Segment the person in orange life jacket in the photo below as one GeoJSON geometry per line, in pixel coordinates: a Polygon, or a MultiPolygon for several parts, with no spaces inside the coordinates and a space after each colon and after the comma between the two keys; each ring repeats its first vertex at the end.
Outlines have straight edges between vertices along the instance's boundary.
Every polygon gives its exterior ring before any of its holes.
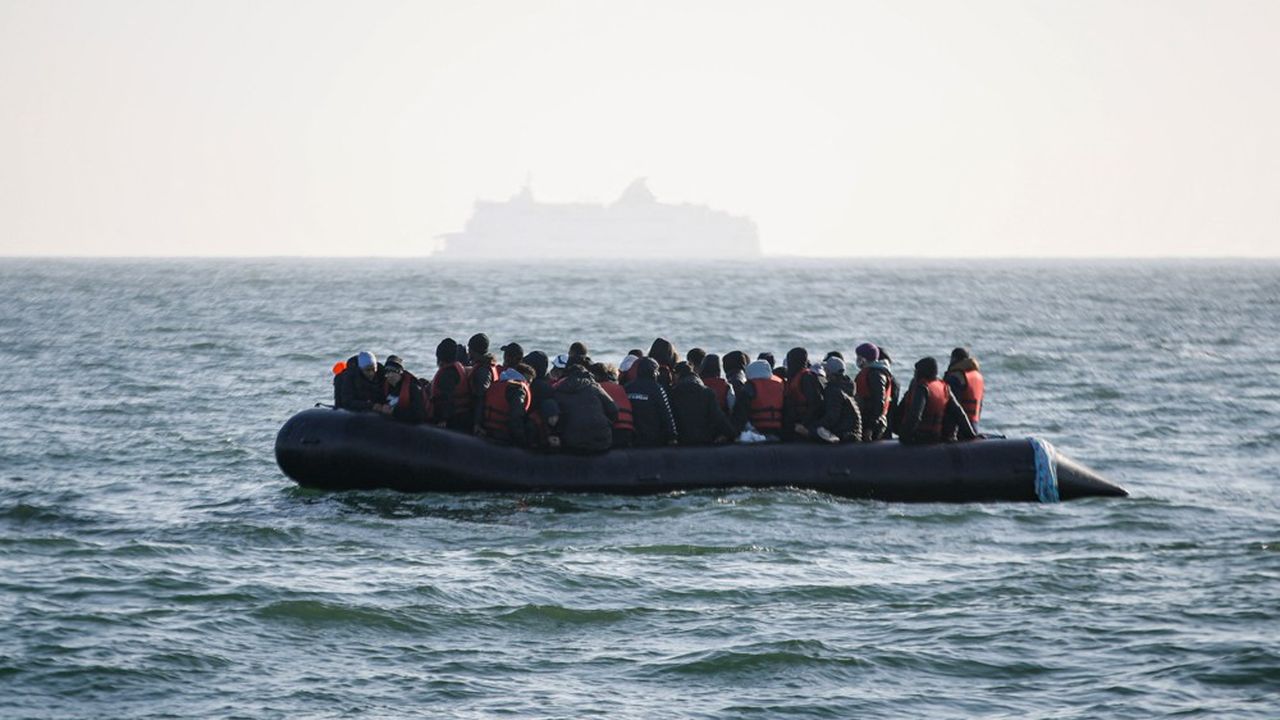
{"type": "Polygon", "coordinates": [[[972,357],[967,348],[957,347],[951,353],[949,366],[943,378],[964,409],[975,432],[977,432],[983,403],[985,384],[976,359],[972,357]]]}
{"type": "Polygon", "coordinates": [[[716,394],[718,405],[727,418],[731,416],[736,394],[732,385],[725,379],[721,377],[721,358],[715,354],[708,354],[704,358],[699,368],[699,375],[705,385],[713,390],[716,394]]]}
{"type": "Polygon", "coordinates": [[[823,363],[826,380],[824,391],[824,412],[817,422],[808,427],[810,435],[828,443],[851,442],[859,442],[862,438],[861,418],[853,398],[854,392],[854,381],[846,375],[844,361],[833,352],[823,363]]]}
{"type": "Polygon", "coordinates": [[[437,370],[430,384],[430,402],[433,422],[438,426],[464,432],[471,432],[474,427],[474,414],[473,401],[468,382],[468,371],[458,359],[458,344],[452,338],[446,338],[440,342],[436,349],[437,370]]]}
{"type": "Polygon", "coordinates": [[[524,357],[524,352],[522,346],[513,342],[501,347],[501,351],[503,355],[502,365],[498,367],[499,376],[506,369],[514,368],[522,362],[524,357]]]}
{"type": "Polygon", "coordinates": [[[714,391],[704,385],[688,362],[678,362],[674,369],[675,382],[670,392],[670,401],[676,424],[678,441],[682,445],[705,445],[731,440],[736,434],[731,423],[721,410],[714,391]]]}
{"type": "Polygon", "coordinates": [[[377,411],[382,404],[384,397],[381,391],[382,380],[381,375],[382,369],[373,352],[363,351],[347,361],[345,369],[334,378],[335,408],[357,411],[377,411]]]}
{"type": "Polygon", "coordinates": [[[698,346],[689,350],[686,354],[685,359],[697,375],[700,371],[701,365],[706,356],[707,352],[698,346]]]}
{"type": "Polygon", "coordinates": [[[657,380],[658,364],[651,358],[638,358],[633,365],[636,377],[624,386],[632,408],[634,431],[635,446],[654,447],[672,444],[676,441],[676,425],[667,391],[657,380]]]}
{"type": "Polygon", "coordinates": [[[467,349],[470,368],[469,386],[472,399],[473,421],[471,431],[476,434],[481,430],[484,414],[484,401],[490,386],[498,379],[497,360],[489,353],[490,341],[485,333],[477,333],[469,339],[467,349]]]}
{"type": "Polygon", "coordinates": [[[772,368],[766,360],[757,360],[747,365],[745,372],[746,382],[737,393],[732,420],[736,432],[740,433],[746,429],[748,424],[759,433],[774,441],[778,440],[782,429],[782,414],[785,389],[783,381],[774,374],[772,368]]]}
{"type": "Polygon", "coordinates": [[[498,381],[492,384],[486,394],[482,434],[500,443],[526,447],[536,438],[530,414],[532,395],[530,384],[536,374],[532,367],[519,362],[515,367],[507,368],[502,371],[498,381]]]}
{"type": "Polygon", "coordinates": [[[669,390],[673,381],[672,371],[679,358],[678,354],[673,344],[664,338],[659,337],[654,340],[647,356],[654,360],[658,366],[656,377],[657,381],[669,390]]]}
{"type": "Polygon", "coordinates": [[[915,374],[910,387],[902,402],[904,408],[900,430],[900,442],[911,444],[945,442],[953,441],[957,437],[965,440],[974,438],[975,434],[963,409],[945,382],[939,379],[937,361],[931,357],[926,357],[915,363],[915,374]]]}
{"type": "Polygon", "coordinates": [[[607,393],[594,381],[589,372],[590,358],[585,356],[575,356],[569,362],[563,379],[555,387],[554,394],[561,413],[553,435],[559,438],[559,446],[570,451],[586,453],[604,452],[611,446],[613,437],[612,426],[618,415],[617,407],[607,393]]]}
{"type": "Polygon", "coordinates": [[[632,407],[626,391],[618,382],[618,372],[616,367],[603,363],[593,363],[589,369],[594,379],[606,392],[614,402],[618,410],[618,416],[612,425],[613,435],[612,448],[629,447],[634,443],[634,424],[632,407]]]}
{"type": "Polygon", "coordinates": [[[880,349],[871,343],[863,343],[856,348],[855,355],[858,372],[854,380],[854,396],[860,413],[862,441],[876,441],[885,437],[889,426],[889,412],[891,407],[893,378],[888,366],[879,360],[880,349]]]}
{"type": "Polygon", "coordinates": [[[783,406],[783,440],[807,436],[810,429],[823,414],[823,379],[809,367],[808,353],[804,348],[796,347],[788,351],[785,363],[787,372],[786,389],[783,406]]]}
{"type": "Polygon", "coordinates": [[[378,411],[400,421],[412,423],[422,423],[428,421],[427,397],[418,378],[404,370],[402,362],[396,355],[390,355],[384,363],[384,379],[382,390],[385,403],[379,407],[378,411]]]}
{"type": "Polygon", "coordinates": [[[530,417],[534,432],[534,445],[538,447],[546,447],[550,445],[551,431],[559,420],[559,409],[554,397],[554,389],[547,376],[548,358],[543,351],[533,351],[524,357],[524,363],[534,370],[534,377],[530,384],[532,399],[530,417]]]}
{"type": "Polygon", "coordinates": [[[747,381],[745,369],[749,362],[749,358],[744,352],[735,350],[723,355],[723,367],[725,377],[733,389],[736,395],[747,381]]]}

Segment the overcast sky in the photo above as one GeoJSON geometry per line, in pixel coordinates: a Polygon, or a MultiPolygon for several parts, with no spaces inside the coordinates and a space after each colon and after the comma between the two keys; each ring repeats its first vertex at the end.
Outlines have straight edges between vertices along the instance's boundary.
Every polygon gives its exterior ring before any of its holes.
{"type": "Polygon", "coordinates": [[[0,255],[425,255],[434,235],[462,229],[476,198],[506,199],[531,176],[535,195],[545,201],[610,201],[637,175],[664,201],[703,203],[757,220],[765,252],[773,254],[935,256],[1280,256],[1280,1],[1159,1],[723,2],[473,2],[0,0],[0,255]]]}

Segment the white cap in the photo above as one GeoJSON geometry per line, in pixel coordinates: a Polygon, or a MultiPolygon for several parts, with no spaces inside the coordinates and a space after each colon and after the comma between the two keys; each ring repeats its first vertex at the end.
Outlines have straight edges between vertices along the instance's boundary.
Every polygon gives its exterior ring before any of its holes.
{"type": "Polygon", "coordinates": [[[561,353],[555,357],[552,364],[553,368],[557,368],[562,369],[566,368],[569,360],[568,354],[561,353]]]}
{"type": "Polygon", "coordinates": [[[627,372],[639,358],[634,355],[629,354],[623,358],[619,365],[619,372],[627,372]]]}

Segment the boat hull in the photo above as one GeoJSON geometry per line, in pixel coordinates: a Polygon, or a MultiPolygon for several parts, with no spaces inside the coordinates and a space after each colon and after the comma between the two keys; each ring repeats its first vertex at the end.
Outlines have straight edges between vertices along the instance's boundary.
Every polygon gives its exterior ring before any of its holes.
{"type": "Polygon", "coordinates": [[[794,487],[845,497],[900,502],[1059,501],[1091,496],[1124,497],[1128,492],[1056,452],[1047,443],[1033,438],[908,446],[895,441],[826,445],[815,443],[768,443],[613,450],[599,455],[532,452],[429,426],[401,424],[379,415],[318,408],[295,414],[278,432],[275,448],[278,465],[301,486],[333,490],[385,488],[409,492],[543,492],[649,494],[702,489],[794,487]]]}

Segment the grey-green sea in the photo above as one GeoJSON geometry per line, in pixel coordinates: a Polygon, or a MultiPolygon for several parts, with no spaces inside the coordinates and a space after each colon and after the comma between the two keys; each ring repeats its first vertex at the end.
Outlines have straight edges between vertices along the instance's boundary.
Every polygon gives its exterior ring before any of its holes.
{"type": "Polygon", "coordinates": [[[1273,261],[883,261],[768,259],[747,263],[448,264],[429,260],[34,260],[0,259],[0,656],[0,718],[929,718],[1280,718],[1280,263],[1273,261]],[[982,429],[1011,436],[1039,435],[1129,490],[1132,497],[1055,504],[886,504],[791,490],[695,492],[654,496],[346,493],[301,490],[276,467],[274,434],[292,413],[332,400],[331,365],[362,349],[401,355],[412,372],[431,377],[436,342],[480,332],[554,355],[581,339],[595,358],[613,362],[661,334],[683,350],[851,352],[866,339],[888,348],[900,367],[965,344],[980,361],[988,385],[982,429]]]}

